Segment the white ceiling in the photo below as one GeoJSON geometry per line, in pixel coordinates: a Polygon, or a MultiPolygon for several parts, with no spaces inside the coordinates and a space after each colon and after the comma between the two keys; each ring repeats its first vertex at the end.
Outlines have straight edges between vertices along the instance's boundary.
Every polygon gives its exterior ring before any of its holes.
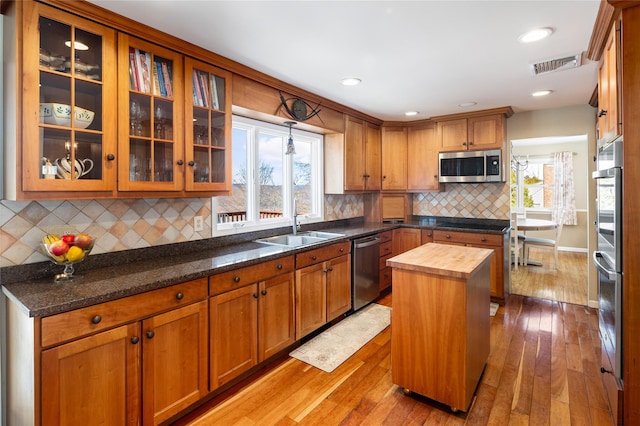
{"type": "Polygon", "coordinates": [[[584,58],[582,67],[535,76],[531,74],[528,64],[587,50],[600,0],[538,1],[298,1],[88,0],[93,3],[202,47],[301,88],[383,120],[411,120],[511,105],[516,112],[560,107],[588,103],[596,85],[598,64],[584,58]],[[549,38],[533,44],[522,44],[516,39],[524,32],[537,27],[550,27],[555,31],[549,38]],[[345,76],[362,78],[360,86],[343,87],[340,82],[345,76]],[[550,88],[554,93],[544,98],[532,98],[530,92],[550,88]],[[458,104],[469,101],[478,102],[474,107],[460,108],[458,104]],[[419,116],[408,118],[403,113],[410,110],[420,111],[419,116]]]}

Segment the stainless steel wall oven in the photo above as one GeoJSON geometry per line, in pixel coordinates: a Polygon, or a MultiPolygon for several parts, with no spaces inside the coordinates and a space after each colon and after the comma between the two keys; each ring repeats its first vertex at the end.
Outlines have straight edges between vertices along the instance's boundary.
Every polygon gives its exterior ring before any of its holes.
{"type": "Polygon", "coordinates": [[[612,374],[622,383],[622,349],[621,345],[622,327],[622,283],[623,277],[622,260],[622,176],[623,172],[622,161],[622,136],[612,142],[600,147],[598,152],[597,163],[597,171],[593,172],[593,177],[596,181],[597,193],[597,213],[596,224],[598,236],[597,250],[592,254],[598,273],[599,321],[603,345],[602,349],[606,352],[613,368],[612,374]]]}

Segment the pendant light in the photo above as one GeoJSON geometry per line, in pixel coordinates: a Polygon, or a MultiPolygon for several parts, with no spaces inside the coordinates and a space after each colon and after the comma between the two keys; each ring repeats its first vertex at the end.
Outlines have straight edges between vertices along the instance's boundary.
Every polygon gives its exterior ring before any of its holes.
{"type": "Polygon", "coordinates": [[[289,136],[288,141],[286,146],[286,150],[285,154],[287,155],[291,155],[296,154],[295,149],[294,142],[291,131],[292,131],[292,126],[298,123],[291,121],[287,121],[283,123],[289,127],[289,136]]]}

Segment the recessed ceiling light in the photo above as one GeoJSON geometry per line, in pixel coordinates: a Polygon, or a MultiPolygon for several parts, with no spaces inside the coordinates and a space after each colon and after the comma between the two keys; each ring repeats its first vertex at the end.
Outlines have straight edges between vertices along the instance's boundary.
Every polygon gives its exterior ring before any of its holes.
{"type": "Polygon", "coordinates": [[[477,102],[471,101],[470,102],[466,102],[458,104],[459,107],[469,107],[474,106],[478,103],[477,102]]]}
{"type": "Polygon", "coordinates": [[[350,77],[352,78],[345,78],[341,81],[343,85],[348,86],[353,86],[357,85],[361,83],[361,80],[362,79],[350,77]]]}
{"type": "Polygon", "coordinates": [[[405,112],[405,115],[408,116],[414,116],[418,115],[419,112],[417,111],[409,111],[405,112]]]}
{"type": "Polygon", "coordinates": [[[538,91],[531,93],[531,96],[535,97],[539,97],[548,95],[552,93],[552,90],[540,90],[542,91],[538,91]]]}
{"type": "MultiPolygon", "coordinates": [[[[89,50],[89,47],[85,44],[81,42],[77,41],[75,41],[74,44],[74,49],[76,50],[80,50],[84,51],[89,50]]],[[[71,41],[67,41],[63,44],[68,47],[71,47],[71,41]]]]}
{"type": "Polygon", "coordinates": [[[519,36],[518,39],[520,42],[527,43],[538,41],[543,39],[547,37],[552,34],[553,30],[550,28],[539,28],[527,32],[519,36]]]}

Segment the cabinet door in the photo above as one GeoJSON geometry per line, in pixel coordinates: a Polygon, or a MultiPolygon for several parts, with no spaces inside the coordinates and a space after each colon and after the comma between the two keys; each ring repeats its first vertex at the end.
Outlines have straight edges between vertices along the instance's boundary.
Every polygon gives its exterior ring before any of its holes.
{"type": "Polygon", "coordinates": [[[468,148],[471,150],[492,149],[499,149],[503,148],[505,136],[503,122],[503,116],[500,114],[493,115],[468,118],[468,138],[469,144],[468,148]]]}
{"type": "Polygon", "coordinates": [[[617,59],[618,39],[619,33],[614,26],[609,35],[603,54],[603,60],[599,69],[598,88],[598,116],[599,138],[609,140],[622,132],[618,128],[618,85],[617,80],[618,72],[617,59]]]}
{"type": "Polygon", "coordinates": [[[433,242],[433,230],[429,229],[425,229],[421,230],[421,244],[423,245],[428,243],[433,242]]]}
{"type": "Polygon", "coordinates": [[[190,58],[185,58],[185,88],[187,92],[185,99],[185,121],[186,125],[185,144],[185,183],[187,191],[208,191],[227,192],[231,190],[231,177],[232,173],[231,160],[231,73],[204,63],[196,61],[190,58]]]}
{"type": "Polygon", "coordinates": [[[365,189],[370,191],[381,190],[381,132],[380,127],[369,123],[365,123],[365,189]]]}
{"type": "Polygon", "coordinates": [[[462,151],[467,149],[468,136],[467,127],[467,119],[462,119],[442,121],[437,123],[437,138],[439,142],[439,151],[462,151]]]}
{"type": "Polygon", "coordinates": [[[364,125],[363,121],[352,118],[347,116],[345,120],[345,155],[344,170],[345,176],[344,189],[348,191],[355,190],[361,190],[365,189],[365,177],[366,173],[365,164],[365,142],[364,125]]]}
{"type": "Polygon", "coordinates": [[[132,323],[43,351],[41,355],[41,370],[42,424],[59,425],[101,424],[106,425],[138,425],[140,417],[139,397],[141,341],[139,323],[132,323]]]}
{"type": "Polygon", "coordinates": [[[184,118],[183,111],[184,101],[182,56],[168,49],[120,33],[118,37],[118,85],[119,89],[118,108],[119,137],[118,186],[119,191],[176,191],[184,189],[184,118]]]}
{"type": "Polygon", "coordinates": [[[226,383],[257,364],[257,313],[258,293],[257,284],[253,284],[215,296],[210,298],[210,381],[212,390],[226,383]]]}
{"type": "Polygon", "coordinates": [[[208,331],[207,300],[188,305],[150,318],[142,322],[143,358],[143,420],[145,425],[155,425],[161,423],[202,398],[208,393],[208,331]]]}
{"type": "Polygon", "coordinates": [[[504,299],[504,282],[503,253],[504,249],[493,246],[473,245],[469,245],[474,247],[492,249],[495,255],[490,257],[490,295],[500,299],[504,299]]]}
{"type": "Polygon", "coordinates": [[[406,190],[407,186],[407,128],[383,128],[382,137],[381,153],[382,157],[382,190],[406,190]]]}
{"type": "Polygon", "coordinates": [[[21,31],[23,35],[22,92],[18,94],[22,100],[22,112],[18,113],[22,127],[18,132],[21,148],[16,151],[22,154],[21,158],[14,158],[11,163],[17,162],[17,175],[21,182],[18,192],[29,192],[28,198],[60,198],[63,192],[65,198],[88,197],[93,191],[97,197],[114,193],[115,183],[116,128],[116,75],[115,32],[111,29],[34,2],[24,9],[24,24],[21,31]]]}
{"type": "Polygon", "coordinates": [[[327,309],[327,322],[336,318],[350,310],[352,305],[351,296],[351,255],[344,255],[326,262],[327,309]]]}
{"type": "Polygon", "coordinates": [[[295,304],[296,316],[296,340],[298,340],[326,323],[326,302],[327,298],[326,293],[326,278],[325,267],[323,263],[317,263],[297,270],[295,286],[296,290],[296,300],[295,304]]]}
{"type": "Polygon", "coordinates": [[[414,228],[398,228],[393,231],[393,251],[394,255],[400,254],[417,247],[421,245],[421,230],[414,228]]]}
{"type": "Polygon", "coordinates": [[[259,351],[259,362],[262,362],[295,342],[294,309],[295,294],[294,283],[294,274],[291,272],[259,283],[260,296],[258,310],[259,321],[258,326],[259,337],[258,341],[259,351]]]}
{"type": "Polygon", "coordinates": [[[437,133],[435,123],[429,126],[414,128],[409,128],[407,152],[407,191],[440,190],[440,185],[438,181],[438,155],[439,147],[437,139],[437,133]]]}

